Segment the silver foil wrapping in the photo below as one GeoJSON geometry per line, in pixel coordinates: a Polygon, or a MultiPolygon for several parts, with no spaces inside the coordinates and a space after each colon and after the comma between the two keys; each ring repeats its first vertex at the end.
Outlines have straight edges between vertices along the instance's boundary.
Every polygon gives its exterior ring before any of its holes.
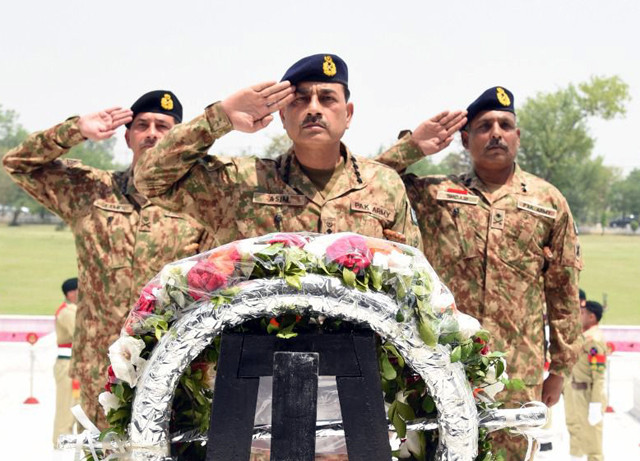
{"type": "Polygon", "coordinates": [[[187,313],[174,324],[170,333],[164,336],[155,348],[137,385],[132,411],[132,421],[129,429],[131,460],[165,460],[169,455],[169,437],[168,428],[172,399],[179,379],[192,360],[226,328],[232,328],[252,319],[294,310],[303,315],[322,315],[368,326],[397,348],[406,361],[424,380],[438,407],[439,446],[436,458],[443,460],[473,460],[477,452],[478,432],[478,417],[475,403],[461,363],[451,363],[449,347],[439,345],[432,349],[421,340],[414,320],[400,323],[395,320],[398,305],[386,294],[375,292],[363,292],[347,288],[338,278],[318,275],[306,275],[302,280],[302,290],[294,289],[281,279],[263,279],[246,281],[240,284],[242,290],[230,303],[215,308],[209,303],[202,303],[195,309],[187,313]]]}

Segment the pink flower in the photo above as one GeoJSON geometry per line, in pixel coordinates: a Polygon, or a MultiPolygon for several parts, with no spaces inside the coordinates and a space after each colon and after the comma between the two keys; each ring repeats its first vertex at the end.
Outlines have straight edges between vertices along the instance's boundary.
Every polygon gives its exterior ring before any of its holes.
{"type": "Polygon", "coordinates": [[[372,256],[364,238],[357,235],[348,235],[337,240],[326,249],[326,258],[331,262],[335,262],[358,273],[365,270],[371,264],[372,256]]]}
{"type": "Polygon", "coordinates": [[[216,272],[220,272],[225,277],[231,276],[234,272],[236,263],[241,260],[241,256],[237,249],[237,245],[235,243],[231,243],[218,248],[208,255],[206,261],[211,263],[216,272]]]}
{"type": "Polygon", "coordinates": [[[279,243],[283,243],[285,247],[296,247],[301,248],[305,246],[307,242],[304,238],[298,235],[294,234],[276,234],[267,242],[270,244],[279,243]]]}
{"type": "Polygon", "coordinates": [[[187,281],[190,295],[194,300],[198,300],[217,289],[226,285],[228,276],[218,271],[216,265],[206,260],[198,262],[187,274],[187,281]]]}
{"type": "Polygon", "coordinates": [[[106,391],[111,393],[112,391],[112,385],[116,384],[118,381],[113,370],[111,364],[108,368],[108,380],[105,386],[104,387],[106,391]]]}

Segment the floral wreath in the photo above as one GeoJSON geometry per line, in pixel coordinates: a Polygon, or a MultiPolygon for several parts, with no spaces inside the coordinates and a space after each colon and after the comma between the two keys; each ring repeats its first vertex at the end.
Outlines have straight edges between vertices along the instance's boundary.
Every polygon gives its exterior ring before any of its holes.
{"type": "MultiPolygon", "coordinates": [[[[458,311],[452,296],[421,253],[413,247],[350,233],[323,235],[304,233],[279,233],[234,242],[204,253],[166,265],[156,277],[146,285],[126,321],[119,339],[109,348],[110,365],[105,391],[98,397],[110,426],[101,436],[128,436],[135,387],[155,346],[163,336],[171,332],[173,323],[204,302],[209,302],[213,309],[229,302],[242,291],[244,282],[254,279],[280,278],[293,288],[302,289],[301,277],[312,274],[335,277],[352,289],[382,293],[392,298],[398,307],[395,320],[400,323],[416,320],[421,340],[431,348],[439,344],[450,347],[451,362],[461,362],[479,411],[499,407],[494,396],[505,387],[518,389],[522,383],[506,378],[504,353],[489,350],[490,336],[474,318],[458,311]]],[[[378,347],[379,369],[389,420],[395,428],[399,443],[393,455],[401,459],[425,459],[426,453],[437,446],[437,433],[407,432],[407,422],[422,418],[438,417],[436,406],[422,378],[409,367],[393,345],[382,340],[378,347]]],[[[170,425],[171,434],[207,433],[213,392],[212,381],[221,343],[218,336],[190,365],[180,379],[174,395],[170,425]]],[[[329,318],[302,316],[292,311],[246,322],[239,328],[243,331],[274,334],[282,338],[289,338],[306,331],[349,329],[353,326],[329,318]]],[[[201,444],[183,443],[172,447],[178,457],[186,459],[204,459],[205,448],[201,444]]],[[[477,460],[487,461],[498,459],[492,452],[487,430],[480,428],[477,460]]]]}

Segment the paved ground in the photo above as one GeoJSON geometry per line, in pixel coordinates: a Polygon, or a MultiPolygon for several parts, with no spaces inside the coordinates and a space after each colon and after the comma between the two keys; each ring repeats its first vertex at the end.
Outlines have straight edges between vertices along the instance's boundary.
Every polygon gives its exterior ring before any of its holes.
{"type": "MultiPolygon", "coordinates": [[[[22,402],[30,396],[30,346],[26,343],[0,341],[0,460],[29,461],[70,460],[74,458],[73,452],[60,452],[53,449],[51,442],[55,392],[52,370],[56,352],[54,335],[46,335],[34,347],[34,373],[33,396],[40,400],[38,405],[26,405],[22,402]]],[[[610,359],[610,402],[616,412],[605,414],[604,449],[608,460],[640,460],[640,422],[628,413],[633,404],[632,378],[640,376],[640,353],[615,353],[610,359]]],[[[553,450],[537,456],[535,460],[568,460],[568,435],[564,426],[563,405],[554,406],[553,427],[544,436],[553,443],[553,450]]]]}

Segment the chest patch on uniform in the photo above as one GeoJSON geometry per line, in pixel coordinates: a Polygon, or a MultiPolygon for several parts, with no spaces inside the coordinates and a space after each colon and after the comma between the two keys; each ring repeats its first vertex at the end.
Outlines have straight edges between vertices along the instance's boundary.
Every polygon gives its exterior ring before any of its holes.
{"type": "Polygon", "coordinates": [[[493,209],[491,215],[491,228],[494,229],[504,229],[505,215],[506,214],[505,210],[499,209],[493,209]]]}
{"type": "Polygon", "coordinates": [[[379,218],[386,220],[393,220],[394,216],[394,212],[378,205],[353,200],[351,203],[351,210],[369,213],[379,218]]]}
{"type": "Polygon", "coordinates": [[[521,200],[518,200],[517,206],[518,208],[532,213],[537,215],[546,217],[555,220],[557,216],[557,210],[521,200]]]}
{"type": "Polygon", "coordinates": [[[132,213],[134,210],[134,206],[129,204],[121,204],[108,202],[101,199],[99,199],[94,201],[93,205],[103,210],[124,213],[132,213]]]}
{"type": "Polygon", "coordinates": [[[479,201],[479,197],[471,194],[467,194],[465,190],[463,194],[461,191],[454,191],[449,189],[447,190],[438,190],[436,199],[439,201],[448,201],[468,204],[472,205],[476,205],[479,201]]]}
{"type": "Polygon", "coordinates": [[[270,205],[280,205],[300,207],[305,206],[307,199],[304,195],[276,194],[262,193],[253,193],[253,203],[265,204],[270,205]]]}

